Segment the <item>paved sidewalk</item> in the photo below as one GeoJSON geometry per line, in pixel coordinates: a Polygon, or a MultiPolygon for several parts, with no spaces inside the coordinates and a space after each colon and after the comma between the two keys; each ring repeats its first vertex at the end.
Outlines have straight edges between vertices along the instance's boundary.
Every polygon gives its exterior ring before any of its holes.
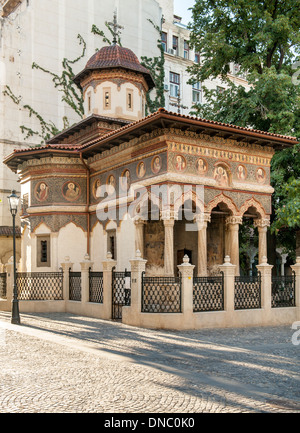
{"type": "Polygon", "coordinates": [[[86,413],[223,413],[300,412],[300,346],[292,344],[293,331],[290,326],[282,327],[185,331],[162,331],[146,330],[106,321],[67,314],[21,314],[22,326],[10,325],[10,314],[0,312],[0,413],[65,413],[69,412],[86,413]]]}

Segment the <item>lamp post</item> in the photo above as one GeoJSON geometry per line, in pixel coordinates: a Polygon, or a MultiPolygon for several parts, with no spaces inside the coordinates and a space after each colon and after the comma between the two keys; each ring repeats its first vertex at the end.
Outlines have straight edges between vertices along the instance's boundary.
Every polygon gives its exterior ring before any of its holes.
{"type": "Polygon", "coordinates": [[[17,288],[16,281],[16,241],[15,218],[18,210],[19,198],[16,194],[16,190],[13,190],[11,195],[8,198],[9,206],[11,214],[13,218],[13,270],[14,274],[13,285],[13,292],[12,309],[12,313],[11,324],[20,324],[19,307],[17,288]]]}

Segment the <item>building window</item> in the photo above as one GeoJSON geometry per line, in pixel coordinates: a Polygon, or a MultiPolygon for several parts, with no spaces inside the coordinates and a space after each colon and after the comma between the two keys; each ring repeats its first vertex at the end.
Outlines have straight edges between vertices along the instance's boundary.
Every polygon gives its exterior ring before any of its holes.
{"type": "Polygon", "coordinates": [[[116,246],[116,230],[110,230],[108,231],[107,232],[107,251],[110,252],[111,252],[113,261],[114,260],[116,260],[116,251],[117,253],[116,246]]]}
{"type": "Polygon", "coordinates": [[[200,82],[196,82],[192,84],[192,100],[194,104],[201,103],[202,101],[201,84],[200,82]]]}
{"type": "Polygon", "coordinates": [[[195,63],[200,64],[200,54],[196,52],[195,53],[195,63]]]}
{"type": "Polygon", "coordinates": [[[172,48],[174,52],[175,55],[178,55],[178,38],[177,36],[173,36],[172,41],[173,41],[172,48]]]}
{"type": "Polygon", "coordinates": [[[163,32],[162,33],[162,44],[164,52],[167,52],[167,33],[163,32]]]}
{"type": "Polygon", "coordinates": [[[88,96],[88,113],[91,113],[91,94],[89,91],[87,98],[88,96]]]}
{"type": "Polygon", "coordinates": [[[108,109],[107,110],[111,109],[111,93],[110,89],[103,89],[104,93],[104,109],[108,109]]]}
{"type": "Polygon", "coordinates": [[[37,267],[49,267],[51,266],[50,261],[50,235],[46,236],[38,236],[37,239],[37,267]]]}
{"type": "Polygon", "coordinates": [[[127,90],[127,109],[132,111],[133,109],[133,94],[132,90],[127,90]]]}
{"type": "Polygon", "coordinates": [[[221,94],[225,92],[225,88],[220,86],[216,86],[218,87],[216,89],[218,94],[221,94]]]}
{"type": "Polygon", "coordinates": [[[184,40],[184,57],[185,59],[189,59],[189,45],[188,41],[184,40]]]}
{"type": "Polygon", "coordinates": [[[180,90],[180,75],[176,73],[172,72],[170,72],[170,96],[178,98],[180,90]]]}

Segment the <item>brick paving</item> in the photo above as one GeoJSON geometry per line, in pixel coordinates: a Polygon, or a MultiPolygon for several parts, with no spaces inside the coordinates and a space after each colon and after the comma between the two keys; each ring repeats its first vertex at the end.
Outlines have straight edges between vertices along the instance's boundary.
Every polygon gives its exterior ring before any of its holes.
{"type": "Polygon", "coordinates": [[[293,329],[289,326],[257,328],[201,330],[183,332],[141,329],[112,322],[61,313],[45,314],[21,314],[22,326],[10,325],[10,314],[0,312],[0,413],[186,413],[300,413],[300,347],[292,344],[293,329]]]}

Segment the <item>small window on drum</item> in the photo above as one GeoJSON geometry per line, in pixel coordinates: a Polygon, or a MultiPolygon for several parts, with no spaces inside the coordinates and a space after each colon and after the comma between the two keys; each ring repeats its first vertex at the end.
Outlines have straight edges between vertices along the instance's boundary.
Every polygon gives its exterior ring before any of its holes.
{"type": "Polygon", "coordinates": [[[50,235],[48,236],[38,236],[37,239],[37,267],[49,267],[51,266],[50,259],[50,235]]]}

